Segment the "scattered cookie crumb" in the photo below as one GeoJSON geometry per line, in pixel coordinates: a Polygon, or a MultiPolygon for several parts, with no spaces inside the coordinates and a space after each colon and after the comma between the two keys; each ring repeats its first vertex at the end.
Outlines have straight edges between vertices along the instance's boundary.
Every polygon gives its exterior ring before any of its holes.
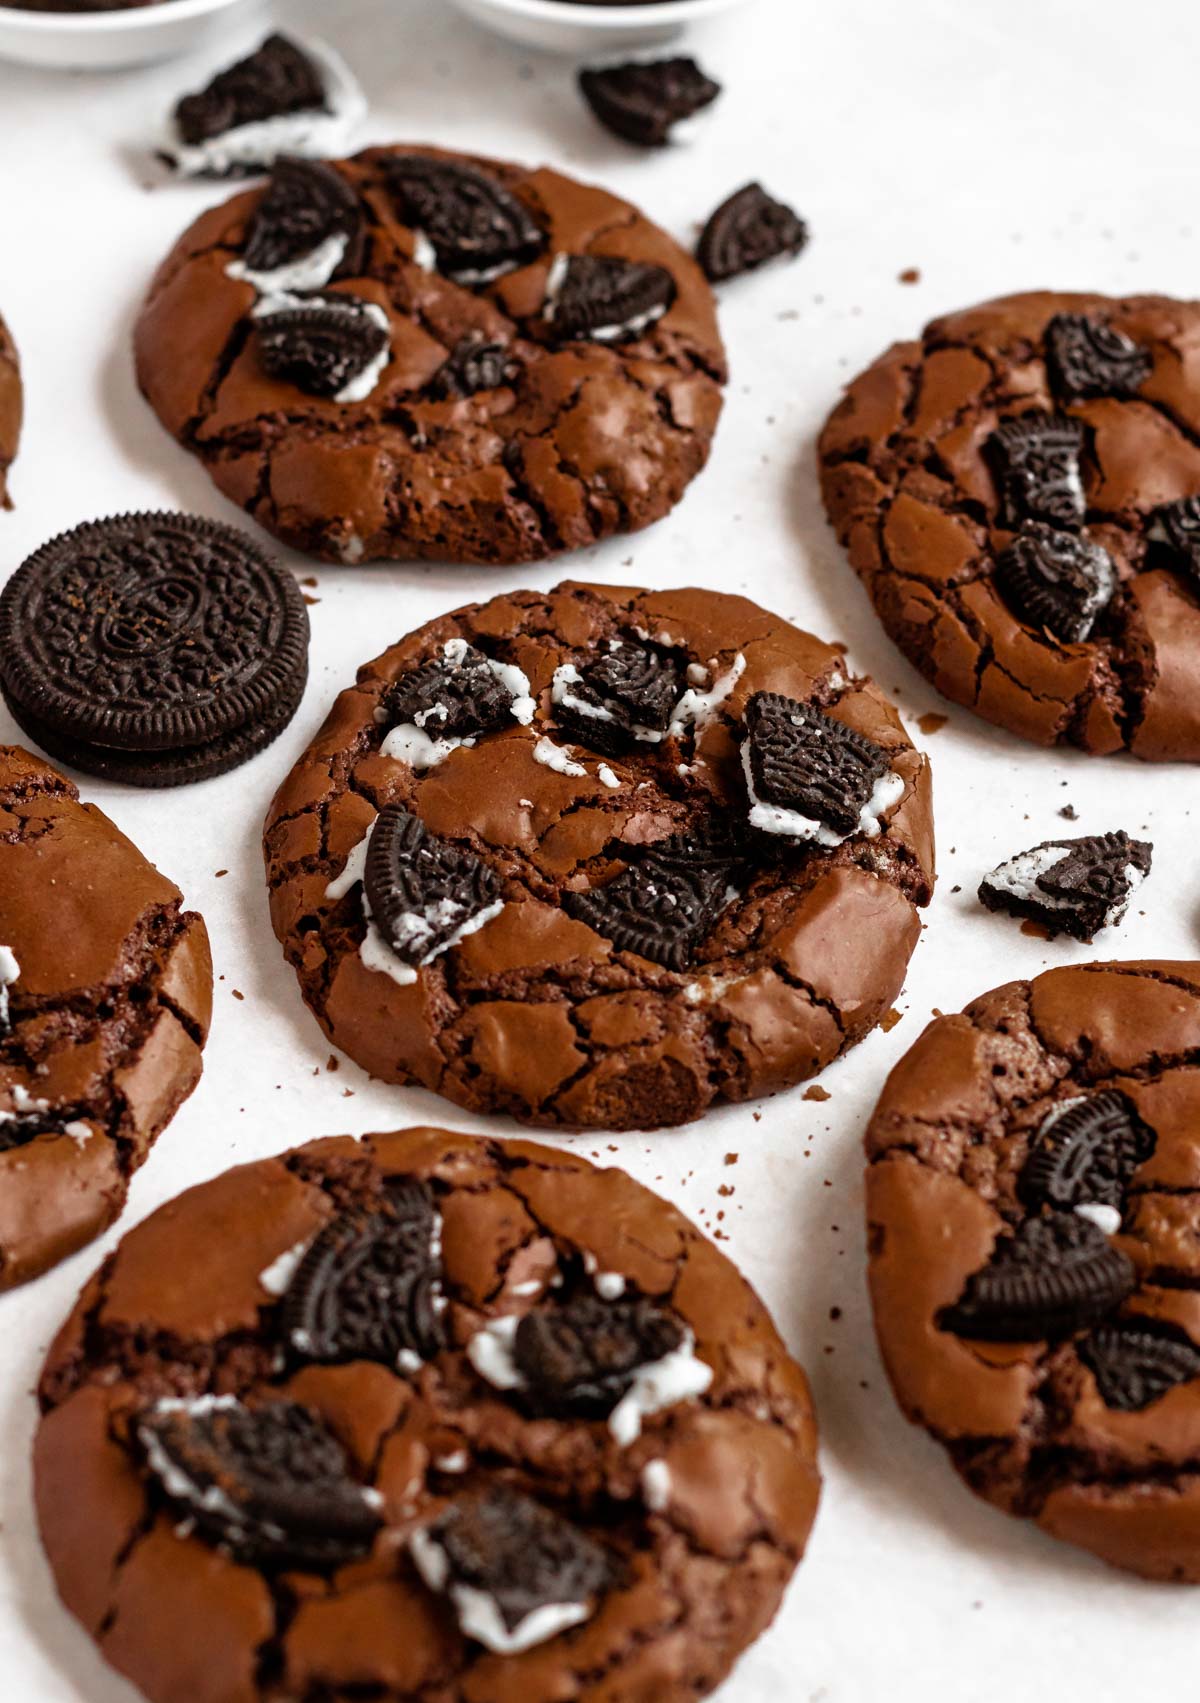
{"type": "Polygon", "coordinates": [[[949,718],[946,714],[938,712],[927,712],[917,717],[917,726],[923,734],[930,735],[935,734],[947,725],[949,718]]]}
{"type": "Polygon", "coordinates": [[[228,870],[224,868],[215,872],[215,878],[222,878],[228,874],[228,870]]]}
{"type": "Polygon", "coordinates": [[[336,1072],[340,1066],[340,1062],[337,1056],[331,1053],[325,1067],[328,1072],[336,1072]]]}
{"type": "Polygon", "coordinates": [[[804,1091],[803,1100],[821,1102],[829,1100],[831,1096],[830,1092],[818,1084],[814,1084],[804,1091]]]}
{"type": "Polygon", "coordinates": [[[354,1091],[348,1087],[343,1090],[343,1097],[354,1097],[354,1091]]]}
{"type": "Polygon", "coordinates": [[[880,1021],[880,1026],[885,1032],[889,1032],[901,1021],[903,1013],[895,1008],[891,1008],[880,1021]]]}
{"type": "Polygon", "coordinates": [[[1078,820],[1078,813],[1076,809],[1072,804],[1068,803],[1058,811],[1059,816],[1069,821],[1074,821],[1078,820]]]}
{"type": "Polygon", "coordinates": [[[903,284],[910,285],[915,285],[920,281],[921,277],[920,269],[916,267],[910,267],[901,271],[898,275],[898,281],[903,284]]]}
{"type": "Polygon", "coordinates": [[[233,998],[243,1002],[245,997],[242,991],[235,988],[231,990],[233,998]]]}
{"type": "Polygon", "coordinates": [[[320,603],[321,599],[306,592],[302,594],[304,603],[309,606],[314,606],[320,603]]]}
{"type": "Polygon", "coordinates": [[[726,1166],[734,1165],[738,1163],[739,1155],[735,1152],[728,1152],[723,1159],[726,1166]]]}
{"type": "Polygon", "coordinates": [[[1020,932],[1024,935],[1045,941],[1052,939],[1047,926],[1028,917],[1021,923],[1020,932]]]}
{"type": "Polygon", "coordinates": [[[735,1190],[733,1185],[723,1184],[718,1187],[718,1194],[723,1197],[728,1197],[733,1195],[735,1190]]]}
{"type": "Polygon", "coordinates": [[[842,1311],[841,1307],[835,1305],[830,1308],[829,1313],[829,1317],[832,1322],[837,1322],[842,1317],[842,1311]]]}

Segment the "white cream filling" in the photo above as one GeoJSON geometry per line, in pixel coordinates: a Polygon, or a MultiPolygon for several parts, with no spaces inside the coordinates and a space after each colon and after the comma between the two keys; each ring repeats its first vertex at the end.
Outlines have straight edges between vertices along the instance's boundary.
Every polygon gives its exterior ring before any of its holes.
{"type": "Polygon", "coordinates": [[[621,783],[618,777],[609,765],[605,763],[600,763],[597,769],[597,778],[607,787],[611,789],[618,789],[621,783]]]}
{"type": "Polygon", "coordinates": [[[684,989],[684,998],[690,1004],[705,1004],[714,1002],[745,980],[743,976],[729,975],[708,977],[688,983],[684,989]]]}
{"type": "Polygon", "coordinates": [[[410,1554],[421,1577],[432,1591],[450,1596],[462,1633],[495,1653],[516,1654],[529,1649],[588,1619],[593,1611],[591,1603],[544,1604],[534,1609],[510,1629],[506,1623],[495,1599],[491,1594],[451,1579],[449,1561],[443,1548],[427,1530],[416,1530],[409,1539],[410,1554]]]}
{"type": "Polygon", "coordinates": [[[1121,1212],[1113,1206],[1100,1203],[1083,1203],[1074,1208],[1074,1214],[1092,1223],[1106,1235],[1114,1235],[1121,1229],[1121,1212]]]}
{"type": "Polygon", "coordinates": [[[572,746],[559,747],[547,737],[541,736],[534,745],[533,756],[535,761],[565,776],[574,777],[584,777],[587,772],[583,765],[573,760],[570,754],[574,750],[572,746]]]}
{"type": "MultiPolygon", "coordinates": [[[[831,848],[841,845],[851,835],[841,835],[827,825],[800,812],[762,802],[755,791],[751,768],[749,742],[744,740],[741,751],[741,760],[751,807],[748,818],[751,826],[768,833],[804,840],[811,840],[824,847],[831,848]]],[[[872,838],[880,834],[883,814],[898,802],[904,791],[905,783],[901,776],[889,770],[875,782],[870,797],[860,810],[858,823],[852,833],[872,838]]]]}
{"type": "MultiPolygon", "coordinates": [[[[1069,849],[1061,845],[1049,845],[1020,854],[997,867],[985,879],[987,887],[1048,910],[1068,910],[1074,908],[1072,900],[1050,894],[1037,886],[1038,879],[1048,872],[1069,855],[1069,849]]],[[[1101,927],[1112,926],[1121,920],[1133,895],[1144,880],[1144,873],[1133,864],[1125,866],[1126,893],[1116,898],[1105,913],[1101,927]]]]}
{"type": "Polygon", "coordinates": [[[423,230],[418,229],[413,232],[414,251],[413,260],[420,269],[433,274],[437,269],[437,257],[436,250],[432,242],[423,230]]]}
{"type": "Polygon", "coordinates": [[[669,736],[680,737],[689,726],[700,732],[734,688],[746,669],[746,658],[739,651],[727,672],[716,679],[710,688],[702,690],[696,685],[690,686],[675,706],[668,732],[669,736]]]}
{"type": "Polygon", "coordinates": [[[226,275],[233,279],[251,284],[260,294],[269,295],[284,292],[301,292],[318,290],[330,282],[345,256],[349,238],[344,232],[334,232],[308,252],[271,270],[253,270],[240,259],[230,262],[225,269],[226,275]]]}
{"type": "Polygon", "coordinates": [[[642,1496],[648,1511],[661,1513],[668,1507],[672,1494],[672,1483],[670,1470],[666,1461],[661,1459],[655,1459],[646,1463],[642,1470],[641,1477],[642,1496]]]}
{"type": "Polygon", "coordinates": [[[595,1273],[593,1281],[597,1295],[602,1299],[610,1302],[621,1298],[626,1291],[627,1281],[622,1274],[609,1271],[595,1273]]]}
{"type": "Polygon", "coordinates": [[[0,945],[0,1030],[7,1028],[9,1013],[9,987],[19,979],[20,971],[19,963],[12,949],[6,945],[0,945]]]}
{"type": "Polygon", "coordinates": [[[525,1381],[515,1362],[514,1346],[520,1316],[513,1314],[490,1320],[469,1340],[466,1351],[470,1363],[483,1379],[497,1389],[510,1390],[523,1388],[525,1381]]]}
{"type": "Polygon", "coordinates": [[[318,69],[323,85],[325,108],[300,110],[241,125],[197,144],[184,144],[173,124],[163,150],[181,176],[224,175],[248,168],[269,167],[281,153],[319,159],[342,154],[352,129],[361,122],[367,111],[363,93],[342,57],[322,41],[305,41],[297,44],[318,69]]]}
{"type": "Polygon", "coordinates": [[[305,1238],[284,1251],[270,1265],[260,1272],[258,1280],[261,1287],[269,1294],[280,1298],[287,1292],[311,1243],[311,1238],[305,1238]]]}
{"type": "Polygon", "coordinates": [[[470,1463],[470,1456],[466,1450],[458,1450],[435,1458],[434,1465],[439,1472],[450,1474],[462,1474],[468,1470],[470,1463]]]}

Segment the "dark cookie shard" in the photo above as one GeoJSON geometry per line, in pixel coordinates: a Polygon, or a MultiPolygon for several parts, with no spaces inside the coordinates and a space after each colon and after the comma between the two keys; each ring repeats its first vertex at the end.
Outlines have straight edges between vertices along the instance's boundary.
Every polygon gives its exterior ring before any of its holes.
{"type": "Polygon", "coordinates": [[[580,667],[566,665],[556,672],[551,698],[558,727],[592,749],[608,755],[619,755],[640,743],[658,744],[665,737],[684,686],[678,660],[668,653],[632,640],[621,640],[580,667]]]}
{"type": "Polygon", "coordinates": [[[1045,926],[1052,937],[1062,932],[1088,944],[1099,930],[1122,920],[1131,894],[1150,871],[1153,845],[1132,839],[1122,830],[1106,834],[1056,842],[1045,842],[1002,863],[982,880],[977,894],[986,908],[1037,921],[1045,926]]]}
{"type": "Polygon", "coordinates": [[[772,198],[756,181],[731,195],[709,217],[697,244],[697,259],[710,282],[720,282],[758,267],[776,258],[796,255],[806,246],[809,236],[807,225],[787,205],[772,198]]]}
{"type": "Polygon", "coordinates": [[[1200,583],[1200,496],[1190,496],[1159,507],[1151,516],[1148,530],[1150,566],[1160,565],[1155,558],[1164,559],[1166,565],[1189,576],[1193,582],[1200,583]]]}
{"type": "Polygon", "coordinates": [[[1069,403],[1088,398],[1106,397],[1127,398],[1135,395],[1153,368],[1152,354],[1123,333],[1088,315],[1062,312],[1051,319],[1045,333],[1046,363],[1053,391],[1061,401],[1069,403]]]}
{"type": "Polygon", "coordinates": [[[958,1335],[979,1340],[1025,1342],[1057,1339],[1096,1324],[1130,1295],[1138,1282],[1133,1263],[1091,1222],[1070,1211],[1029,1219],[1014,1232],[998,1238],[989,1263],[970,1277],[958,1301],[941,1315],[940,1326],[958,1335]]]}
{"type": "Polygon", "coordinates": [[[1096,619],[1111,601],[1119,580],[1111,556],[1101,547],[1077,534],[1036,522],[1029,522],[995,560],[994,579],[1003,597],[1020,618],[1068,643],[1084,642],[1091,635],[1096,619]]]}
{"type": "Polygon", "coordinates": [[[689,869],[708,869],[728,877],[749,860],[751,855],[748,837],[740,821],[711,819],[669,837],[652,843],[647,849],[647,855],[667,866],[689,869]]]}
{"type": "Polygon", "coordinates": [[[515,1364],[522,1376],[524,1402],[540,1416],[606,1418],[629,1390],[639,1368],[660,1360],[684,1345],[686,1333],[679,1321],[645,1299],[611,1303],[585,1294],[561,1306],[548,1306],[524,1314],[517,1327],[513,1351],[515,1364]]]}
{"type": "Polygon", "coordinates": [[[1099,1326],[1079,1345],[1080,1357],[1093,1373],[1102,1400],[1110,1408],[1125,1412],[1141,1411],[1166,1395],[1170,1389],[1200,1376],[1200,1351],[1182,1329],[1160,1321],[1131,1319],[1099,1326]]]}
{"type": "Polygon", "coordinates": [[[149,1468],[169,1498],[194,1520],[198,1531],[246,1564],[324,1568],[340,1566],[367,1553],[382,1522],[371,1494],[349,1476],[345,1450],[317,1415],[299,1403],[280,1400],[250,1409],[232,1397],[205,1397],[189,1402],[164,1402],[140,1416],[136,1430],[149,1468]]]}
{"type": "Polygon", "coordinates": [[[676,285],[671,273],[661,266],[602,255],[558,256],[548,280],[544,317],[556,341],[617,342],[639,337],[663,316],[675,301],[676,285]]]}
{"type": "Polygon", "coordinates": [[[633,62],[579,72],[580,91],[598,120],[616,135],[641,146],[661,146],[669,143],[673,127],[710,105],[720,95],[720,85],[707,76],[692,57],[675,57],[653,62],[633,62]]]}
{"type": "Polygon", "coordinates": [[[439,1228],[431,1192],[424,1183],[412,1182],[391,1188],[379,1212],[338,1217],[324,1228],[308,1248],[286,1292],[281,1315],[281,1330],[288,1347],[302,1359],[323,1363],[369,1360],[409,1372],[434,1356],[443,1345],[440,1298],[441,1261],[437,1252],[439,1228]]]}
{"type": "Polygon", "coordinates": [[[677,858],[659,858],[650,853],[604,886],[582,892],[567,890],[562,894],[566,911],[612,942],[618,950],[632,952],[675,971],[685,969],[729,900],[727,866],[690,865],[677,858]]]}
{"type": "Polygon", "coordinates": [[[372,313],[368,304],[347,296],[332,296],[309,305],[284,307],[257,317],[259,352],[264,367],[271,376],[295,385],[308,394],[336,399],[358,378],[364,374],[390,344],[390,331],[378,312],[372,313]]]}
{"type": "Polygon", "coordinates": [[[1001,421],[986,446],[995,468],[1000,499],[1000,523],[1015,530],[1031,520],[1065,530],[1078,530],[1086,515],[1086,503],[1080,464],[1084,441],[1084,426],[1075,419],[1033,410],[1001,421]]]}
{"type": "Polygon", "coordinates": [[[364,880],[366,900],[374,923],[400,960],[414,969],[428,962],[452,945],[468,925],[499,903],[500,889],[497,875],[470,853],[429,833],[421,820],[398,805],[389,805],[377,816],[367,855],[364,880]]]}
{"type": "Polygon", "coordinates": [[[341,259],[325,279],[353,275],[361,270],[365,249],[365,223],[359,199],[344,178],[329,164],[284,155],[275,162],[269,184],[254,213],[241,260],[245,270],[267,274],[299,261],[332,238],[343,237],[346,244],[341,259]]]}
{"type": "Polygon", "coordinates": [[[486,340],[478,336],[468,336],[458,343],[447,360],[430,381],[430,393],[436,400],[450,400],[470,397],[481,391],[497,389],[509,383],[517,371],[510,347],[503,342],[486,340]]]}
{"type": "Polygon", "coordinates": [[[457,1498],[434,1523],[413,1534],[413,1558],[428,1586],[451,1597],[463,1632],[494,1649],[515,1653],[589,1617],[601,1595],[620,1580],[617,1559],[576,1525],[501,1483],[485,1491],[457,1498]]]}
{"type": "Polygon", "coordinates": [[[863,735],[822,712],[779,694],[758,692],[748,700],[744,715],[745,737],[743,757],[756,802],[799,814],[845,838],[859,829],[863,808],[869,805],[876,783],[890,770],[889,754],[863,735]]]}
{"type": "Polygon", "coordinates": [[[432,244],[440,271],[452,280],[464,283],[481,283],[535,260],[544,249],[544,235],[522,202],[493,178],[471,167],[421,155],[407,155],[386,160],[386,178],[403,220],[432,244]]]}
{"type": "Polygon", "coordinates": [[[488,663],[487,657],[473,646],[464,645],[457,659],[438,656],[396,680],[382,701],[386,725],[414,724],[434,738],[469,738],[497,730],[511,722],[515,698],[488,663]]]}
{"type": "Polygon", "coordinates": [[[254,53],[218,74],[202,92],[182,98],[175,108],[174,117],[180,137],[189,146],[198,145],[239,126],[303,110],[322,110],[325,106],[325,86],[320,70],[301,48],[282,34],[272,33],[254,53]]]}
{"type": "Polygon", "coordinates": [[[1156,1133],[1141,1119],[1129,1098],[1119,1091],[1107,1090],[1092,1095],[1045,1120],[1036,1137],[1020,1175],[1019,1191],[1026,1204],[1066,1210],[1091,1203],[1121,1210],[1132,1174],[1155,1152],[1156,1133]]]}

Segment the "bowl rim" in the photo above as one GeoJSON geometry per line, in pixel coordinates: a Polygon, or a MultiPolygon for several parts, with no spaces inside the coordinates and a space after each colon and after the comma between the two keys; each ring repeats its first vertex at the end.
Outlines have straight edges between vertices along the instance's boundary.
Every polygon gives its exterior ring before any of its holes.
{"type": "Polygon", "coordinates": [[[7,29],[25,29],[32,35],[54,36],[80,32],[97,36],[118,34],[135,28],[148,29],[162,24],[189,20],[240,4],[243,0],[154,0],[149,4],[109,11],[52,13],[34,12],[5,4],[0,0],[0,23],[7,29]]]}
{"type": "Polygon", "coordinates": [[[598,33],[640,25],[654,26],[687,21],[726,9],[742,0],[643,0],[639,3],[611,5],[590,5],[577,0],[473,0],[476,5],[536,20],[572,23],[582,29],[593,29],[598,33]]]}

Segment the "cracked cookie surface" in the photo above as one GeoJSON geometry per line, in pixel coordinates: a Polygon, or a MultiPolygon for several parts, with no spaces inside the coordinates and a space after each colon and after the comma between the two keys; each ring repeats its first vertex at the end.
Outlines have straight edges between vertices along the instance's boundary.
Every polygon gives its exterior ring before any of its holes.
{"type": "MultiPolygon", "coordinates": [[[[135,329],[138,382],[165,427],[203,461],[219,489],[294,547],[331,561],[433,558],[497,564],[531,561],[642,527],[667,514],[705,463],[721,404],[725,364],[713,299],[696,263],[631,205],[548,170],[415,148],[377,148],[325,167],[351,189],[360,213],[350,246],[322,247],[319,207],[314,189],[312,249],[288,286],[357,299],[386,321],[389,343],[384,366],[355,401],[311,395],[264,367],[252,313],[261,296],[246,274],[242,256],[265,246],[254,220],[273,187],[247,192],[201,216],[161,265],[135,329]],[[551,309],[555,262],[573,256],[665,272],[666,311],[627,336],[561,341],[551,309]],[[494,246],[498,230],[513,236],[511,259],[466,266],[455,248],[439,173],[420,185],[422,216],[397,188],[398,161],[424,162],[482,176],[470,178],[466,213],[494,246]],[[486,383],[464,395],[446,381],[446,366],[464,346],[499,347],[486,383]],[[496,217],[483,217],[480,197],[500,198],[496,217]]],[[[347,237],[343,225],[329,224],[325,243],[347,237]]]]}
{"type": "Polygon", "coordinates": [[[264,831],[272,920],[307,1001],[329,1038],[379,1079],[425,1086],[474,1111],[497,1111],[540,1125],[623,1129],[684,1123],[717,1101],[755,1099],[806,1079],[872,1030],[899,993],[934,877],[929,769],[879,688],[850,674],[842,653],[739,597],[694,590],[652,592],[566,583],[549,594],[516,592],[430,622],[363,668],[276,796],[264,831]],[[761,803],[770,831],[753,829],[740,747],[745,707],[758,692],[791,700],[805,731],[847,727],[879,754],[888,804],[860,830],[799,841],[780,831],[797,813],[761,803]],[[397,850],[428,862],[424,900],[407,884],[401,962],[387,952],[362,897],[396,865],[397,850]],[[470,735],[458,682],[478,679],[489,730],[470,735]],[[508,724],[496,727],[492,680],[507,680],[508,724]],[[441,711],[429,682],[450,668],[441,711]]]}
{"type": "Polygon", "coordinates": [[[880,1346],[894,1391],[907,1416],[933,1433],[977,1495],[1116,1565],[1153,1578],[1200,1581],[1200,963],[1148,961],[1081,965],[1007,985],[932,1023],[890,1076],[866,1135],[870,1285],[880,1346]]]}
{"type": "Polygon", "coordinates": [[[1194,661],[1200,637],[1196,579],[1186,548],[1170,547],[1162,512],[1200,493],[1200,304],[1151,296],[1123,298],[1040,292],[1005,298],[932,321],[919,341],[897,344],[855,380],[823,430],[818,453],[826,510],[889,634],[918,669],[948,698],[1036,744],[1070,743],[1096,755],[1128,749],[1147,760],[1200,760],[1200,693],[1194,661]],[[1027,605],[996,569],[1026,534],[1060,588],[1071,558],[1098,563],[1097,613],[1078,598],[1064,621],[1047,620],[1046,593],[1027,605]],[[1006,433],[1041,416],[1042,444],[1021,446],[1021,467],[1005,466],[1006,433]],[[1058,547],[1049,552],[1039,509],[1051,511],[1058,547]]]}
{"type": "Polygon", "coordinates": [[[679,1703],[707,1694],[772,1618],[805,1546],[817,1504],[816,1430],[807,1383],[758,1299],[729,1261],[672,1207],[619,1171],[522,1141],[498,1143],[427,1128],[355,1139],[340,1136],[234,1170],[173,1200],[130,1233],[89,1284],[49,1353],[40,1388],[43,1416],[34,1451],[38,1522],[62,1598],[115,1666],[156,1703],[247,1703],[368,1696],[390,1703],[614,1703],[625,1697],[679,1703]],[[650,1309],[669,1318],[702,1377],[682,1399],[643,1404],[640,1431],[630,1441],[599,1411],[544,1413],[536,1390],[502,1390],[476,1370],[468,1347],[505,1320],[562,1315],[585,1298],[588,1308],[650,1309]],[[308,1359],[288,1329],[292,1285],[306,1293],[334,1225],[378,1222],[398,1195],[399,1254],[434,1268],[443,1341],[400,1363],[380,1346],[333,1363],[308,1359]],[[412,1241],[413,1201],[427,1201],[424,1240],[412,1241]],[[505,1537],[528,1532],[527,1554],[505,1537]]]}
{"type": "Polygon", "coordinates": [[[179,889],[155,869],[95,806],[80,803],[76,788],[47,764],[15,746],[0,749],[0,1289],[26,1281],[73,1252],[110,1224],[124,1205],[131,1174],[198,1080],[211,1009],[212,969],[206,928],[199,914],[183,911],[179,889]]]}
{"type": "Polygon", "coordinates": [[[18,450],[23,414],[23,395],[18,354],[13,339],[4,321],[0,318],[0,508],[10,507],[7,491],[7,472],[18,450]]]}

